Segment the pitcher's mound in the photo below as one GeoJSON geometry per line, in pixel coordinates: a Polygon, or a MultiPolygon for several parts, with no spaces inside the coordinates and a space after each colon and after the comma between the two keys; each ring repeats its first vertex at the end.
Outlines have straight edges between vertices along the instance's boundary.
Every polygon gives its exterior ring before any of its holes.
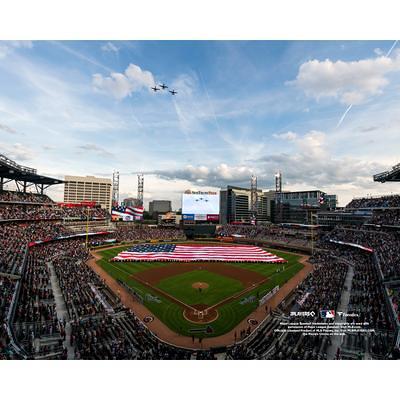
{"type": "Polygon", "coordinates": [[[207,289],[209,286],[210,285],[204,282],[196,282],[192,284],[192,287],[195,289],[207,289]]]}

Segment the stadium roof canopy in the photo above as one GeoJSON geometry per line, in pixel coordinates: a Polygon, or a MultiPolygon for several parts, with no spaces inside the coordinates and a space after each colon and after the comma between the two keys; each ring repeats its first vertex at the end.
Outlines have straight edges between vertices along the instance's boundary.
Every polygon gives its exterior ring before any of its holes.
{"type": "Polygon", "coordinates": [[[376,174],[373,176],[373,180],[377,182],[385,183],[386,182],[400,182],[400,163],[393,166],[391,170],[376,174]]]}
{"type": "Polygon", "coordinates": [[[63,181],[58,179],[37,174],[37,170],[35,169],[20,165],[1,154],[0,155],[0,190],[3,190],[4,184],[14,181],[18,191],[26,192],[26,189],[31,186],[35,186],[37,192],[43,194],[44,189],[52,185],[63,183],[63,181]]]}

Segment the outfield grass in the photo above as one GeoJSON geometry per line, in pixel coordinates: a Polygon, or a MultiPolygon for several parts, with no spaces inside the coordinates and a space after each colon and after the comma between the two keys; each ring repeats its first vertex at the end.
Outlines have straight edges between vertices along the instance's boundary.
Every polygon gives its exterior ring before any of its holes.
{"type": "MultiPolygon", "coordinates": [[[[134,280],[130,276],[144,270],[161,267],[167,264],[163,262],[110,262],[109,260],[120,252],[131,246],[112,248],[100,252],[102,259],[97,262],[109,275],[124,282],[144,297],[148,294],[158,297],[162,303],[153,302],[145,299],[144,304],[148,309],[171,329],[183,335],[191,336],[190,329],[199,327],[199,325],[191,323],[184,318],[182,307],[134,280]]],[[[164,279],[158,283],[158,287],[187,304],[205,304],[210,305],[215,304],[222,300],[243,289],[243,285],[239,281],[204,270],[200,271],[196,270],[164,279]],[[206,282],[211,286],[207,289],[203,289],[202,293],[192,288],[193,282],[206,282]]],[[[232,264],[236,267],[255,271],[269,278],[267,282],[248,293],[243,297],[248,297],[252,295],[261,297],[277,285],[281,286],[301,270],[303,266],[299,261],[300,256],[290,253],[273,250],[268,250],[287,260],[286,264],[247,263],[232,264]]],[[[257,308],[258,302],[240,304],[242,297],[218,308],[219,318],[210,324],[214,333],[207,335],[200,333],[193,335],[197,337],[208,337],[221,335],[231,330],[248,315],[257,308]]]]}

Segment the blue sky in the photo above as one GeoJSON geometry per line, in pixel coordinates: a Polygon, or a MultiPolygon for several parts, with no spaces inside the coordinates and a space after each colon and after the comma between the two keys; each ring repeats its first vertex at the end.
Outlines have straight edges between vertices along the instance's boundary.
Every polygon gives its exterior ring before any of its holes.
{"type": "MultiPolygon", "coordinates": [[[[37,168],[40,173],[61,177],[67,174],[110,176],[115,168],[121,175],[121,197],[136,195],[136,172],[145,172],[145,199],[172,199],[175,207],[179,207],[180,192],[188,188],[218,188],[231,184],[248,186],[251,174],[257,174],[259,187],[272,189],[274,173],[279,169],[283,172],[284,189],[294,190],[318,188],[338,195],[342,206],[353,196],[397,192],[397,185],[378,185],[372,182],[371,175],[399,162],[400,102],[400,54],[394,41],[203,41],[129,41],[11,42],[2,41],[0,45],[0,152],[23,164],[37,168]],[[176,97],[164,92],[153,93],[148,87],[162,82],[178,91],[176,97]]],[[[49,192],[57,201],[62,199],[62,186],[49,192]]]]}

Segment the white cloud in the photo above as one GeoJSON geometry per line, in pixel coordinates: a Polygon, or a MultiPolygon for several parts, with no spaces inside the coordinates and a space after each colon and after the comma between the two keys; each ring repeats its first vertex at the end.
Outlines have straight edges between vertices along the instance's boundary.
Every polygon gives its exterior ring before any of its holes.
{"type": "Polygon", "coordinates": [[[359,159],[352,156],[337,156],[333,155],[328,136],[323,132],[315,131],[311,131],[303,135],[298,135],[294,142],[295,148],[293,152],[289,154],[281,153],[266,156],[258,160],[261,164],[260,168],[264,173],[269,174],[279,169],[283,172],[284,180],[290,187],[317,188],[324,190],[331,188],[334,193],[336,189],[349,190],[348,194],[351,196],[351,192],[359,191],[366,187],[370,187],[372,182],[372,175],[384,169],[387,165],[377,162],[359,159]]]}
{"type": "Polygon", "coordinates": [[[19,48],[32,48],[33,46],[32,42],[30,41],[0,41],[0,59],[4,58],[8,55],[13,52],[14,49],[19,48]]]}
{"type": "Polygon", "coordinates": [[[327,155],[328,151],[326,147],[326,135],[324,132],[314,131],[314,130],[309,132],[302,137],[295,139],[299,151],[304,154],[308,154],[309,156],[321,158],[325,157],[327,155]]]}
{"type": "Polygon", "coordinates": [[[101,50],[105,52],[112,52],[117,53],[119,52],[119,48],[112,43],[111,42],[107,42],[107,43],[102,46],[101,45],[101,50]]]}
{"type": "Polygon", "coordinates": [[[35,154],[33,150],[30,148],[20,143],[14,143],[13,145],[9,146],[3,143],[0,147],[3,154],[7,157],[13,160],[18,162],[22,162],[33,159],[35,154]]]}
{"type": "Polygon", "coordinates": [[[78,149],[84,152],[93,152],[98,154],[99,155],[107,157],[112,157],[114,156],[113,153],[112,153],[100,146],[96,144],[92,143],[89,143],[85,144],[77,146],[78,149]]]}
{"type": "Polygon", "coordinates": [[[392,72],[400,71],[400,54],[398,51],[394,58],[383,56],[355,61],[332,61],[328,59],[323,61],[315,60],[311,60],[304,63],[300,66],[296,80],[291,83],[304,90],[307,95],[316,99],[327,97],[338,99],[340,102],[348,105],[353,104],[359,104],[367,100],[371,96],[380,94],[389,82],[387,75],[392,72]]]}
{"type": "Polygon", "coordinates": [[[0,122],[0,130],[1,130],[8,133],[13,134],[17,134],[18,132],[9,126],[4,124],[1,124],[0,122]]]}
{"type": "Polygon", "coordinates": [[[131,87],[129,82],[127,78],[124,74],[118,73],[111,73],[109,77],[104,77],[100,74],[94,74],[92,82],[95,89],[108,93],[110,93],[114,98],[121,99],[131,94],[131,87]]]}
{"type": "Polygon", "coordinates": [[[185,96],[190,96],[196,91],[198,86],[198,81],[197,79],[194,75],[182,74],[181,75],[171,82],[170,86],[171,90],[173,89],[177,91],[179,93],[180,97],[185,96]]]}
{"type": "Polygon", "coordinates": [[[124,73],[111,72],[109,77],[105,77],[101,74],[94,74],[92,81],[93,86],[96,90],[107,93],[118,99],[122,99],[132,94],[143,89],[148,89],[155,84],[155,80],[151,72],[143,70],[138,66],[130,63],[124,73]]]}
{"type": "Polygon", "coordinates": [[[275,134],[273,134],[273,138],[274,136],[275,138],[289,141],[293,141],[297,138],[297,134],[295,132],[289,131],[285,133],[275,134]]]}
{"type": "Polygon", "coordinates": [[[220,163],[215,169],[215,175],[217,179],[219,179],[231,182],[234,181],[241,181],[250,179],[249,177],[252,175],[253,171],[252,169],[246,166],[229,166],[224,163],[220,163]]]}
{"type": "Polygon", "coordinates": [[[160,177],[168,179],[176,179],[185,180],[203,185],[225,186],[228,183],[234,183],[247,182],[250,180],[250,176],[254,173],[254,169],[244,165],[236,165],[232,166],[224,163],[220,163],[214,167],[188,165],[180,169],[168,171],[150,171],[149,173],[154,174],[160,177]]]}

